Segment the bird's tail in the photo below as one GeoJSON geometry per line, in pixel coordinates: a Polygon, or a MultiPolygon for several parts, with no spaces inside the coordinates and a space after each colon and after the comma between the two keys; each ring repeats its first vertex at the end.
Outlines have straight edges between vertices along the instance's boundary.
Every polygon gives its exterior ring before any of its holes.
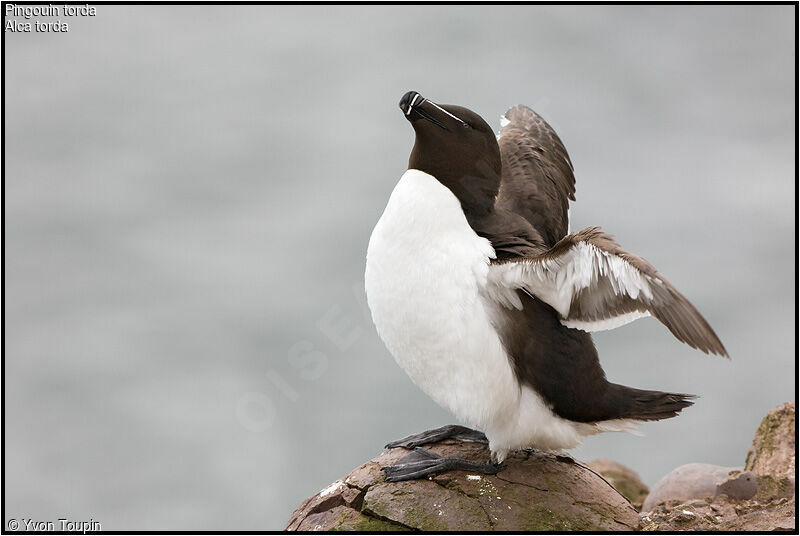
{"type": "Polygon", "coordinates": [[[670,393],[648,390],[642,390],[624,386],[612,384],[619,406],[622,410],[618,418],[630,419],[640,421],[655,421],[675,417],[684,409],[692,405],[697,396],[689,394],[670,393]]]}

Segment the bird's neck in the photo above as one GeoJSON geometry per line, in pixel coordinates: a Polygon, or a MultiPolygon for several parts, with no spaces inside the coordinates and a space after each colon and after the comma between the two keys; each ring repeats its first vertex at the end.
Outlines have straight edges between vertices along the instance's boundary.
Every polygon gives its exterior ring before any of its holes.
{"type": "Polygon", "coordinates": [[[482,217],[492,212],[500,183],[500,174],[491,163],[478,159],[471,161],[464,159],[439,158],[421,153],[416,146],[409,160],[409,169],[417,169],[435,177],[438,181],[452,191],[459,200],[465,213],[469,217],[482,217]]]}

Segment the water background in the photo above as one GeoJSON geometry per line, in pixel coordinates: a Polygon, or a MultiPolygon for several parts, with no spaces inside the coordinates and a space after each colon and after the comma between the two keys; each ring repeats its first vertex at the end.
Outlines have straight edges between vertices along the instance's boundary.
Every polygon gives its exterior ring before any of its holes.
{"type": "Polygon", "coordinates": [[[619,384],[701,394],[697,404],[676,419],[644,426],[645,438],[615,433],[589,439],[572,453],[584,460],[608,456],[635,469],[650,486],[673,467],[692,461],[741,466],[754,431],[766,410],[794,397],[794,120],[794,8],[790,6],[472,6],[103,6],[93,17],[69,17],[69,34],[5,34],[5,505],[7,518],[98,520],[106,530],[280,529],[300,501],[380,452],[385,441],[453,421],[409,381],[378,340],[364,304],[363,269],[367,239],[405,165],[414,138],[396,103],[409,88],[440,102],[466,105],[494,124],[509,105],[527,103],[551,122],[565,142],[576,168],[578,202],[572,206],[572,229],[598,224],[657,267],[709,318],[733,359],[712,358],[679,343],[652,318],[594,337],[608,377],[619,384]]]}

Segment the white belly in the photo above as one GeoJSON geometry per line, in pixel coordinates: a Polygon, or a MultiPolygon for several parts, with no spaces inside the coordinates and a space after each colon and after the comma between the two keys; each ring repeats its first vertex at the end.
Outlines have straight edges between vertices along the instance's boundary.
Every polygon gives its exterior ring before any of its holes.
{"type": "Polygon", "coordinates": [[[438,403],[472,426],[483,427],[499,413],[512,411],[517,402],[519,390],[499,339],[489,319],[479,292],[485,286],[489,260],[495,254],[488,240],[478,237],[469,226],[456,197],[432,176],[416,170],[409,170],[404,174],[391,196],[385,211],[374,230],[369,243],[365,278],[368,303],[378,332],[395,359],[417,385],[438,403]]]}

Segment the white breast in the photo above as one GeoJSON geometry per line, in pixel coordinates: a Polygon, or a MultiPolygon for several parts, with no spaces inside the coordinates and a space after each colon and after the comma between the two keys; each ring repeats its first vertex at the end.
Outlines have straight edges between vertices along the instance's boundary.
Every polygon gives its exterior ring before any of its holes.
{"type": "Polygon", "coordinates": [[[572,447],[581,439],[572,424],[553,415],[537,394],[517,382],[500,339],[492,324],[493,311],[498,305],[488,298],[486,289],[489,261],[496,255],[489,241],[478,236],[468,224],[457,198],[433,176],[417,170],[408,170],[396,186],[369,242],[365,278],[367,299],[378,333],[398,363],[425,393],[467,425],[486,431],[495,452],[536,445],[546,448],[572,447]],[[548,437],[544,443],[533,436],[548,437]]]}
{"type": "Polygon", "coordinates": [[[478,237],[468,224],[457,198],[434,177],[418,170],[408,170],[393,191],[384,213],[375,227],[369,243],[365,278],[368,303],[378,332],[395,359],[417,385],[438,403],[472,426],[483,427],[499,413],[511,411],[517,402],[519,391],[498,337],[491,325],[480,296],[480,289],[485,286],[489,260],[495,253],[488,240],[478,237]]]}

